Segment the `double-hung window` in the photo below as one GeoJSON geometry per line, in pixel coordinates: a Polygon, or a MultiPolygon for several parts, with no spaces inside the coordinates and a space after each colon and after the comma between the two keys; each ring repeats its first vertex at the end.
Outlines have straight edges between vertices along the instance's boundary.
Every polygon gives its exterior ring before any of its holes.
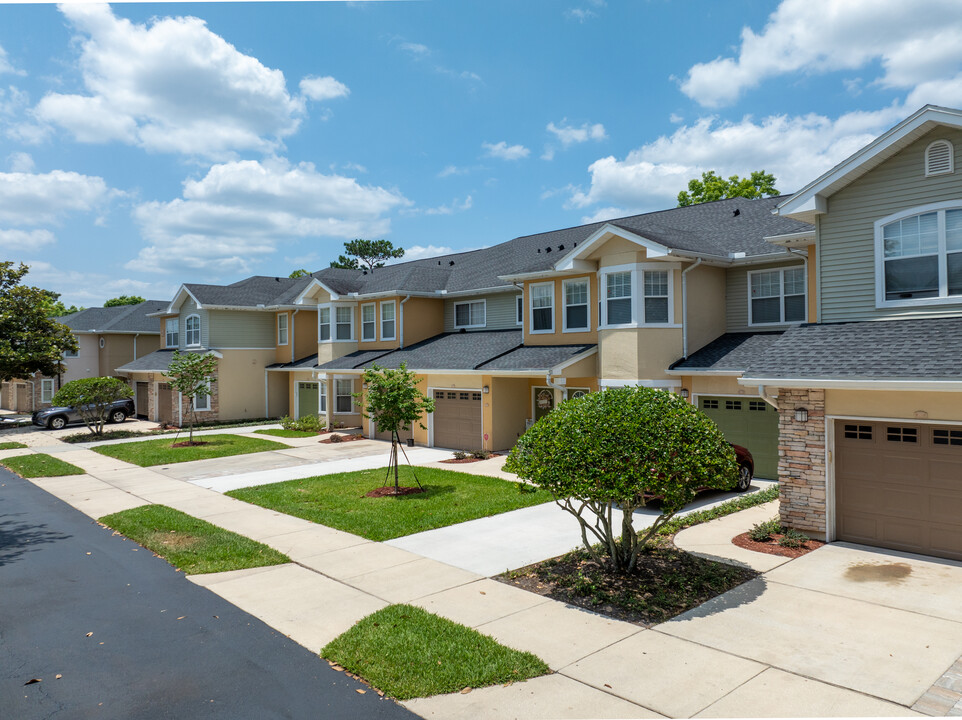
{"type": "Polygon", "coordinates": [[[554,331],[553,321],[554,317],[553,303],[554,297],[554,282],[549,283],[533,284],[530,288],[532,314],[531,319],[531,333],[549,333],[554,331]]]}
{"type": "Polygon", "coordinates": [[[606,325],[613,325],[630,324],[632,320],[632,273],[628,271],[623,271],[606,274],[606,325]]]}
{"type": "Polygon", "coordinates": [[[564,332],[589,330],[589,307],[588,303],[589,283],[588,279],[578,279],[563,281],[564,293],[564,332]]]}
{"type": "Polygon", "coordinates": [[[209,411],[211,399],[210,390],[210,384],[208,383],[196,393],[194,400],[194,407],[195,411],[209,411]]]}
{"type": "Polygon", "coordinates": [[[482,300],[459,303],[455,303],[454,308],[454,325],[455,329],[466,328],[481,328],[486,326],[486,301],[482,300]]]}
{"type": "Polygon", "coordinates": [[[327,385],[326,381],[319,381],[319,388],[318,407],[319,413],[326,413],[327,407],[327,385]]]}
{"type": "Polygon", "coordinates": [[[335,306],[335,340],[354,340],[353,330],[354,310],[353,306],[335,306]]]}
{"type": "Polygon", "coordinates": [[[787,268],[777,270],[749,272],[750,299],[749,320],[750,325],[778,324],[804,322],[806,313],[805,273],[803,268],[787,268]]]}
{"type": "Polygon", "coordinates": [[[376,309],[374,303],[361,305],[361,337],[362,341],[374,341],[376,338],[376,309]]]}
{"type": "Polygon", "coordinates": [[[331,310],[330,306],[318,307],[318,337],[319,341],[331,341],[331,310]]]}
{"type": "Polygon", "coordinates": [[[54,379],[41,379],[41,403],[47,404],[52,402],[52,399],[55,393],[54,390],[54,379]]]}
{"type": "Polygon", "coordinates": [[[644,324],[665,324],[669,322],[669,270],[645,270],[643,274],[644,290],[644,324]]]}
{"type": "Polygon", "coordinates": [[[335,413],[351,413],[353,410],[353,380],[349,379],[335,379],[335,413]]]}
{"type": "Polygon", "coordinates": [[[880,284],[877,295],[878,305],[918,304],[952,298],[955,303],[962,299],[962,272],[962,208],[938,208],[931,211],[876,223],[876,247],[880,284]]]}
{"type": "Polygon", "coordinates": [[[396,306],[394,301],[383,302],[380,304],[381,320],[381,340],[395,340],[396,336],[396,306]]]}
{"type": "Polygon", "coordinates": [[[287,313],[282,313],[277,315],[277,345],[288,345],[288,317],[287,313]]]}
{"type": "Polygon", "coordinates": [[[167,318],[165,322],[165,347],[170,348],[175,348],[179,346],[179,318],[175,317],[171,318],[167,318]]]}
{"type": "Polygon", "coordinates": [[[186,318],[185,327],[185,343],[187,347],[200,346],[201,342],[201,330],[200,317],[197,315],[191,315],[186,318]]]}

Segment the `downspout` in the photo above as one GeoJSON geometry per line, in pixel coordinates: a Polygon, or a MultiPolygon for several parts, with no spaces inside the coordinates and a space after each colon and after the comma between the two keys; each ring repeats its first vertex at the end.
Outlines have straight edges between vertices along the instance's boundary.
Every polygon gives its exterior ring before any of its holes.
{"type": "Polygon", "coordinates": [[[791,248],[785,248],[791,253],[802,258],[805,275],[806,297],[806,302],[805,313],[806,321],[808,321],[808,301],[809,299],[807,293],[808,287],[809,259],[807,253],[803,253],[802,251],[794,250],[791,248]]]}
{"type": "Polygon", "coordinates": [[[295,338],[294,334],[295,318],[296,314],[299,312],[299,308],[297,308],[290,317],[289,335],[289,339],[291,350],[291,363],[295,363],[295,351],[294,342],[295,338]]]}
{"type": "Polygon", "coordinates": [[[136,360],[138,356],[137,353],[137,338],[139,335],[139,333],[135,333],[133,340],[133,360],[136,360]]]}
{"type": "Polygon", "coordinates": [[[683,358],[688,359],[688,325],[687,302],[687,273],[699,266],[702,262],[702,258],[698,258],[692,265],[682,271],[682,293],[683,329],[683,358]]]}
{"type": "Polygon", "coordinates": [[[770,405],[777,410],[779,409],[777,401],[777,396],[773,396],[769,395],[766,391],[766,386],[760,385],[758,388],[758,393],[761,398],[770,405]]]}
{"type": "MultiPolygon", "coordinates": [[[[523,297],[524,293],[524,285],[520,285],[516,282],[512,282],[512,286],[513,285],[520,290],[522,297],[522,332],[523,334],[524,323],[524,319],[526,314],[525,310],[523,297]]],[[[590,305],[589,307],[589,325],[590,323],[590,305]]],[[[522,346],[523,344],[523,335],[522,333],[522,346]]]]}
{"type": "Polygon", "coordinates": [[[269,407],[268,376],[269,370],[265,369],[264,381],[265,401],[265,412],[264,417],[269,419],[269,407]]]}
{"type": "Polygon", "coordinates": [[[404,305],[411,297],[411,295],[407,295],[399,304],[399,311],[397,321],[399,325],[398,330],[399,346],[402,350],[405,347],[404,342],[404,305]]]}

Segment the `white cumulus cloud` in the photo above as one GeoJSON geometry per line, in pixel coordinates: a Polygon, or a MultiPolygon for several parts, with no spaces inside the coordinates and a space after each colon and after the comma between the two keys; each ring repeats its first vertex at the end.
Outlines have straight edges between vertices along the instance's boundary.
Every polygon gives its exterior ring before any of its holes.
{"type": "Polygon", "coordinates": [[[0,247],[7,252],[14,251],[19,254],[52,244],[57,240],[51,231],[44,229],[40,229],[28,231],[22,230],[0,230],[0,247]]]}
{"type": "Polygon", "coordinates": [[[45,174],[22,172],[0,173],[0,223],[23,226],[55,224],[63,220],[66,215],[76,212],[92,212],[118,193],[109,188],[101,177],[83,175],[70,171],[56,170],[45,174]]]}
{"type": "Polygon", "coordinates": [[[25,71],[16,69],[10,62],[4,48],[0,45],[0,74],[5,74],[26,75],[25,71]]]}
{"type": "Polygon", "coordinates": [[[348,87],[334,78],[329,76],[320,77],[308,76],[301,80],[300,87],[302,94],[314,101],[323,101],[347,96],[351,93],[348,87]]]}
{"type": "Polygon", "coordinates": [[[526,157],[530,154],[530,150],[522,145],[518,144],[509,146],[504,140],[495,144],[486,142],[481,144],[487,156],[509,161],[518,160],[526,157]]]}
{"type": "Polygon", "coordinates": [[[580,126],[567,125],[563,120],[561,125],[556,125],[550,121],[546,129],[556,137],[559,142],[566,148],[573,144],[585,143],[589,140],[601,141],[607,138],[606,132],[604,126],[600,123],[591,124],[585,123],[580,126]]]}

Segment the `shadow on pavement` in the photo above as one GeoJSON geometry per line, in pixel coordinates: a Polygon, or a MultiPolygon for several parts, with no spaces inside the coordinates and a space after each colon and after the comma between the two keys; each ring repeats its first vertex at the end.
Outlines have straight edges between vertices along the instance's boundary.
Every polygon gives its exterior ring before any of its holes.
{"type": "Polygon", "coordinates": [[[672,623],[683,622],[694,619],[708,617],[744,605],[749,604],[759,598],[765,591],[767,587],[767,581],[762,577],[758,577],[734,588],[668,621],[672,623]]]}
{"type": "Polygon", "coordinates": [[[26,554],[39,549],[37,546],[70,538],[71,536],[58,531],[48,529],[45,524],[33,524],[16,519],[25,514],[12,514],[0,515],[0,566],[8,565],[20,559],[26,554]]]}

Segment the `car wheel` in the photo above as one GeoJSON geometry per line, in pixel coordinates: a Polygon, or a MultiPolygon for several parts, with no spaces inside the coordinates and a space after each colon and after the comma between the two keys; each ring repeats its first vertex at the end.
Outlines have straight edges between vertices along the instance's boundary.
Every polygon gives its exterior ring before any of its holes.
{"type": "Polygon", "coordinates": [[[744,492],[748,490],[751,485],[752,475],[752,470],[748,465],[744,464],[739,466],[739,471],[738,478],[735,490],[738,492],[744,492]]]}
{"type": "Polygon", "coordinates": [[[67,419],[62,416],[55,416],[49,420],[47,425],[49,429],[58,430],[63,429],[67,424],[67,419]]]}
{"type": "Polygon", "coordinates": [[[110,413],[109,419],[111,423],[121,423],[125,421],[127,416],[123,410],[117,410],[110,413]]]}

